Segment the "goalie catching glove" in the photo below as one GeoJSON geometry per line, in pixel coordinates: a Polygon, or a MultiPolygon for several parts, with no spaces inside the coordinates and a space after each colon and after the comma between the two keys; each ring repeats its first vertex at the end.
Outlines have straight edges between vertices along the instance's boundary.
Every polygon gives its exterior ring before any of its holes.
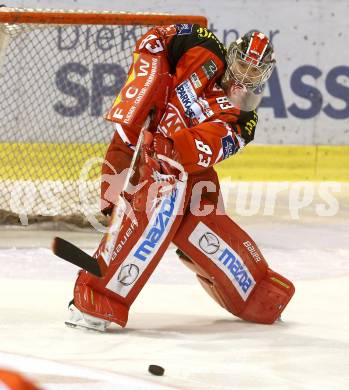
{"type": "Polygon", "coordinates": [[[133,199],[133,206],[136,211],[146,211],[148,201],[152,202],[148,207],[155,207],[157,201],[161,196],[170,193],[176,180],[181,172],[173,166],[173,163],[178,160],[178,156],[174,148],[172,140],[159,133],[154,134],[145,130],[143,143],[139,163],[139,182],[138,187],[133,199]]]}

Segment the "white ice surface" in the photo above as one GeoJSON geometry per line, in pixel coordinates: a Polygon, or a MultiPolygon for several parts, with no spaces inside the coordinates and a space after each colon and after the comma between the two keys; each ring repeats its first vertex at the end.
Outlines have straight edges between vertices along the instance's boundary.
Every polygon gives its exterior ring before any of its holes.
{"type": "MultiPolygon", "coordinates": [[[[48,248],[49,241],[57,233],[7,230],[0,233],[0,365],[15,368],[35,380],[45,389],[149,389],[159,385],[172,388],[191,389],[349,389],[349,239],[347,218],[293,221],[265,218],[240,218],[239,222],[257,242],[272,268],[294,281],[297,292],[283,314],[283,321],[270,326],[246,323],[224,311],[208,296],[196,281],[195,276],[177,260],[174,246],[170,248],[132,308],[127,329],[114,326],[105,334],[66,328],[64,324],[67,304],[71,297],[76,268],[54,257],[48,248]],[[166,368],[164,377],[154,377],[147,372],[148,364],[158,364],[166,368]]],[[[65,232],[63,236],[91,251],[97,242],[99,235],[65,232]]]]}

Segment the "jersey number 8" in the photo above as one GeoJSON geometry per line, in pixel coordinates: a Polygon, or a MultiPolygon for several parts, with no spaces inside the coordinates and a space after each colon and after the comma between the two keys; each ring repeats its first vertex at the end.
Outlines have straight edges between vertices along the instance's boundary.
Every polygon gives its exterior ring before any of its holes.
{"type": "Polygon", "coordinates": [[[216,100],[222,110],[234,108],[234,105],[231,103],[227,97],[223,96],[224,97],[220,97],[216,98],[216,100]]]}
{"type": "Polygon", "coordinates": [[[203,152],[204,153],[199,153],[198,158],[199,156],[199,160],[197,164],[206,168],[210,166],[209,165],[211,161],[211,157],[208,156],[212,156],[212,152],[211,148],[200,140],[195,139],[195,141],[196,147],[199,152],[203,152]]]}

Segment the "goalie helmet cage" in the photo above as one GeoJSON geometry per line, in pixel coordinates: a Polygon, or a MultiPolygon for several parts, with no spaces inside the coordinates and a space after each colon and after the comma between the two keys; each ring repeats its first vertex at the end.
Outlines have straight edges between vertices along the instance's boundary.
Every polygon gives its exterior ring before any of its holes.
{"type": "Polygon", "coordinates": [[[207,19],[201,16],[115,12],[19,9],[3,7],[0,11],[0,94],[1,98],[0,137],[0,223],[25,223],[34,221],[59,220],[86,225],[86,215],[99,215],[99,194],[101,162],[114,131],[112,124],[102,119],[126,79],[127,72],[132,60],[132,53],[136,40],[152,26],[185,23],[196,23],[206,27],[207,19]]]}

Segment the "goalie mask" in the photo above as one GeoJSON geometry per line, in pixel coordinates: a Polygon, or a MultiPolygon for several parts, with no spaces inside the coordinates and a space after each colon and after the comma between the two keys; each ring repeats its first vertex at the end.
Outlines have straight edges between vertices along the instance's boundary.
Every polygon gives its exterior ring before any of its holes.
{"type": "Polygon", "coordinates": [[[275,63],[275,59],[273,47],[267,36],[260,32],[256,31],[252,31],[239,38],[239,39],[231,43],[228,49],[226,58],[227,64],[227,68],[222,80],[222,86],[229,89],[232,81],[252,90],[262,86],[269,78],[273,70],[275,63]]]}

